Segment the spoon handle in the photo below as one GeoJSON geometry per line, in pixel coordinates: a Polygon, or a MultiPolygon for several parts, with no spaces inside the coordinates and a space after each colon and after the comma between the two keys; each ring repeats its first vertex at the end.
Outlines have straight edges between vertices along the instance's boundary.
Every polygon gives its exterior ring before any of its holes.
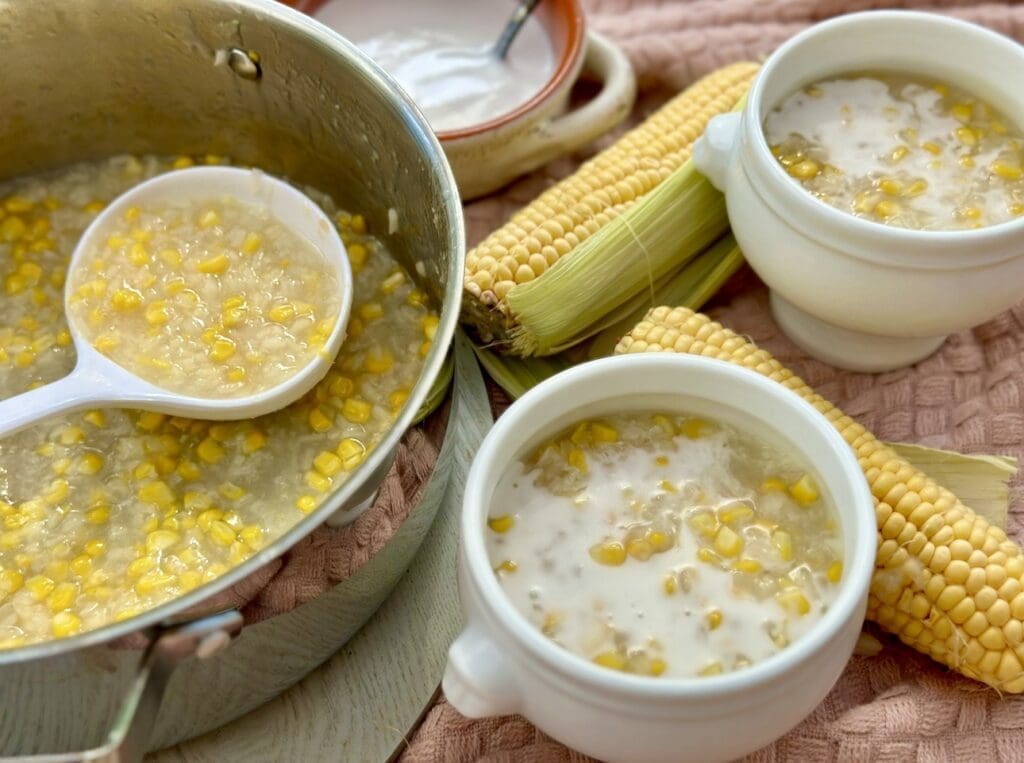
{"type": "Polygon", "coordinates": [[[506,56],[511,45],[529,16],[542,0],[521,0],[504,28],[493,49],[493,54],[499,59],[503,60],[506,56]]]}
{"type": "Polygon", "coordinates": [[[7,399],[0,402],[0,438],[6,437],[49,417],[57,414],[79,411],[94,407],[101,403],[109,403],[109,396],[92,384],[91,380],[80,374],[74,372],[69,375],[49,384],[7,399]]]}

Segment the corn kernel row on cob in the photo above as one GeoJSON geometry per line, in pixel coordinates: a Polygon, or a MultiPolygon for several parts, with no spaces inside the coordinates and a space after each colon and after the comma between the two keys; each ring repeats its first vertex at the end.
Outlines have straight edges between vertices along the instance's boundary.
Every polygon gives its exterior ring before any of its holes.
{"type": "Polygon", "coordinates": [[[484,342],[507,338],[517,319],[506,298],[516,286],[535,280],[676,171],[689,159],[693,142],[701,134],[710,118],[734,107],[746,91],[756,71],[756,63],[740,63],[723,68],[700,80],[610,147],[580,167],[577,172],[549,189],[468,253],[465,275],[466,318],[477,326],[484,342]]]}
{"type": "Polygon", "coordinates": [[[655,307],[617,346],[616,353],[675,352],[713,357],[750,368],[788,387],[820,410],[854,449],[875,499],[879,532],[876,566],[869,597],[868,616],[911,646],[967,676],[1009,693],[1024,692],[1024,556],[1017,544],[904,459],[814,391],[767,352],[704,316],[686,308],[655,307]]]}

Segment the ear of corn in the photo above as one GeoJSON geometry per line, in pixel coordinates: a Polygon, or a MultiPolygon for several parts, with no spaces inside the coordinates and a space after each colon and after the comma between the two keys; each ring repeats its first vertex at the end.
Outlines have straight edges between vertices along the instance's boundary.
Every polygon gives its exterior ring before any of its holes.
{"type": "Polygon", "coordinates": [[[955,495],[935,482],[814,391],[767,352],[702,315],[685,308],[656,307],[616,346],[617,353],[674,352],[708,356],[750,368],[786,386],[822,412],[855,451],[875,499],[879,532],[876,566],[869,596],[868,617],[899,637],[902,641],[967,676],[1010,694],[1024,692],[1024,554],[1006,534],[964,505],[955,495]]]}
{"type": "Polygon", "coordinates": [[[744,94],[758,66],[744,62],[721,69],[695,84],[568,178],[549,189],[468,254],[465,278],[464,319],[475,325],[480,339],[521,355],[550,354],[566,344],[586,336],[587,328],[696,254],[724,232],[727,225],[723,199],[688,163],[692,145],[712,116],[734,108],[744,94]]]}
{"type": "Polygon", "coordinates": [[[729,233],[675,273],[663,279],[652,292],[645,291],[603,319],[595,328],[597,332],[590,340],[562,350],[557,354],[541,357],[520,357],[496,352],[484,347],[474,346],[478,359],[492,380],[513,398],[517,398],[532,387],[557,373],[589,358],[602,357],[611,354],[618,339],[642,318],[651,305],[667,303],[685,305],[695,309],[702,306],[742,264],[744,258],[733,237],[729,233]]]}

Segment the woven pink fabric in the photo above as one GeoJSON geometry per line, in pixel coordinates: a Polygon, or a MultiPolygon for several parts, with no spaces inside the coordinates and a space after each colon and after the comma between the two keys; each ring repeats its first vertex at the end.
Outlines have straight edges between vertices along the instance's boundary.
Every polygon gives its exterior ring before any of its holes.
{"type": "MultiPolygon", "coordinates": [[[[770,318],[764,289],[749,271],[742,271],[709,309],[715,318],[761,345],[884,440],[915,442],[967,452],[1002,453],[1024,459],[1024,304],[979,328],[953,336],[937,354],[912,369],[878,375],[838,372],[823,363],[806,359],[778,330],[770,318]]],[[[780,761],[1024,761],[1024,697],[1002,698],[982,685],[957,676],[876,630],[885,647],[879,656],[853,658],[836,687],[812,716],[787,736],[748,759],[760,763],[780,761]]],[[[882,7],[935,9],[984,24],[1024,41],[1024,6],[1016,3],[926,2],[887,3],[856,0],[588,0],[592,26],[612,37],[626,50],[639,75],[643,97],[637,112],[646,113],[669,90],[678,90],[713,69],[736,60],[757,59],[806,25],[838,13],[882,7]]],[[[581,761],[587,758],[560,745],[516,715],[470,722],[441,699],[428,713],[403,756],[404,763],[427,761],[581,761]]],[[[570,172],[583,156],[562,160],[467,210],[470,243],[477,241],[552,182],[570,172]]],[[[1019,475],[1011,484],[1010,534],[1024,540],[1024,483],[1019,475]]]]}

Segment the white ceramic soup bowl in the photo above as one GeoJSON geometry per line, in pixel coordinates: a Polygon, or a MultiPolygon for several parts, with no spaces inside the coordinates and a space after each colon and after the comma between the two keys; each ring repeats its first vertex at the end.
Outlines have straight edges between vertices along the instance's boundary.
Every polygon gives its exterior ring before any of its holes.
{"type": "Polygon", "coordinates": [[[551,736],[590,755],[610,761],[711,761],[732,759],[762,747],[791,729],[827,695],[849,658],[864,619],[867,591],[875,557],[876,531],[872,498],[853,452],[825,418],[793,392],[752,371],[720,361],[693,356],[651,354],[613,357],[577,366],[538,385],[505,412],[483,442],[468,476],[463,506],[459,582],[466,627],[450,648],[443,686],[447,699],[462,713],[473,718],[519,712],[551,736]],[[554,644],[526,620],[507,599],[492,569],[485,546],[486,520],[496,485],[509,466],[548,437],[580,418],[641,410],[688,411],[730,423],[794,451],[816,470],[819,487],[833,499],[841,525],[844,554],[844,575],[834,604],[807,634],[776,655],[745,670],[699,679],[638,677],[602,668],[554,644]]]}
{"type": "MultiPolygon", "coordinates": [[[[624,53],[603,35],[588,30],[581,0],[547,0],[538,6],[528,24],[537,23],[550,44],[554,64],[547,80],[525,102],[508,104],[509,108],[482,122],[436,132],[454,173],[463,201],[486,195],[558,157],[584,147],[613,128],[630,114],[636,91],[634,72],[624,53]],[[570,94],[581,75],[600,86],[594,98],[570,108],[570,94]]],[[[392,28],[396,19],[438,28],[471,28],[480,39],[495,39],[514,7],[513,0],[468,3],[464,0],[390,0],[373,4],[353,0],[342,16],[325,10],[326,0],[297,0],[296,7],[323,20],[357,43],[392,28]]]]}
{"type": "Polygon", "coordinates": [[[866,70],[884,70],[914,73],[956,84],[997,106],[1019,125],[1024,125],[1024,48],[1006,37],[966,22],[927,13],[880,11],[846,15],[810,28],[783,45],[767,60],[750,91],[744,112],[717,116],[694,148],[694,163],[726,196],[730,224],[750,264],[770,288],[774,317],[789,337],[810,354],[840,367],[863,371],[881,371],[912,364],[936,351],[948,334],[984,322],[1024,298],[1024,217],[982,229],[959,231],[918,231],[891,227],[849,215],[813,197],[783,170],[771,154],[761,126],[770,110],[791,93],[821,78],[866,70]]]}

